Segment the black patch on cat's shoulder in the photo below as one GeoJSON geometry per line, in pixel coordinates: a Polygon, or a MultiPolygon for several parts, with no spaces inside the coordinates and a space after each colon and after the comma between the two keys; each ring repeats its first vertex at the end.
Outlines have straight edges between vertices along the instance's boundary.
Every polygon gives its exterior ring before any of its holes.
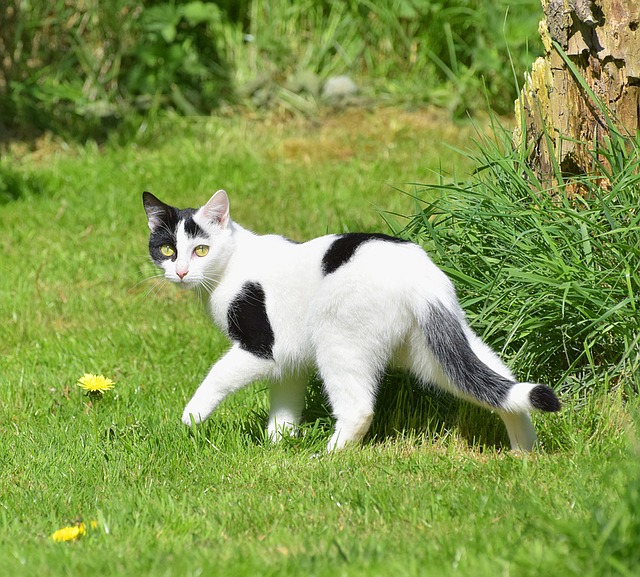
{"type": "Polygon", "coordinates": [[[246,282],[241,290],[230,304],[227,313],[228,332],[231,339],[239,343],[241,348],[261,358],[273,359],[274,334],[267,315],[264,289],[258,282],[246,282]]]}
{"type": "Polygon", "coordinates": [[[379,233],[347,233],[340,236],[332,243],[322,259],[322,271],[325,276],[334,272],[341,266],[349,261],[355,252],[362,244],[372,240],[379,240],[397,243],[405,243],[409,241],[379,233]]]}

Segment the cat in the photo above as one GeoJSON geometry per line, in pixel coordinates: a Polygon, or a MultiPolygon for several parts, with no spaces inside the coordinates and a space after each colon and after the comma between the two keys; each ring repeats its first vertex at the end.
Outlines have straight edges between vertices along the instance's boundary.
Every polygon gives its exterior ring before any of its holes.
{"type": "Polygon", "coordinates": [[[550,386],[518,382],[502,361],[468,326],[451,282],[421,247],[408,241],[378,233],[329,234],[300,244],[277,235],[255,235],[230,219],[228,194],[220,189],[200,209],[179,209],[164,203],[148,192],[143,192],[143,203],[148,219],[150,257],[168,280],[186,288],[196,288],[205,292],[213,322],[231,339],[231,347],[214,365],[185,408],[181,419],[187,426],[204,422],[226,396],[257,380],[268,380],[270,392],[269,438],[275,441],[294,432],[301,419],[309,375],[316,369],[321,377],[336,422],[327,449],[331,452],[360,441],[368,430],[373,416],[378,384],[388,364],[409,370],[422,384],[433,384],[453,394],[497,412],[505,424],[513,451],[530,451],[537,439],[529,414],[533,410],[558,411],[561,404],[550,386]]]}

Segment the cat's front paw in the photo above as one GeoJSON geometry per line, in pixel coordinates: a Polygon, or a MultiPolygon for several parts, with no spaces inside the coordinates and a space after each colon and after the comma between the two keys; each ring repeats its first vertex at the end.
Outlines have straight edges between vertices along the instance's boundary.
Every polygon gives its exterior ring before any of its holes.
{"type": "Polygon", "coordinates": [[[203,415],[195,408],[187,405],[183,413],[182,417],[182,421],[185,425],[190,426],[193,424],[199,425],[205,420],[208,415],[203,415]]]}

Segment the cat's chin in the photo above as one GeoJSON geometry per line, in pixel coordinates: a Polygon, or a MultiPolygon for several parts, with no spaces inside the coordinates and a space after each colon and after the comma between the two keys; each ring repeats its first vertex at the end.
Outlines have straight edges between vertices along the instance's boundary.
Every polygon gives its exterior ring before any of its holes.
{"type": "Polygon", "coordinates": [[[173,284],[184,290],[192,290],[197,288],[201,286],[201,282],[196,280],[176,279],[169,279],[173,284]]]}

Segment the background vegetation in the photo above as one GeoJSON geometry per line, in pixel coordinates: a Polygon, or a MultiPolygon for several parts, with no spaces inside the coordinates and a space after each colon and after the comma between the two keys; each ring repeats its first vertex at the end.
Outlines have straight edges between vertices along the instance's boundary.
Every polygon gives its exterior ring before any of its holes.
{"type": "Polygon", "coordinates": [[[445,3],[428,0],[341,1],[321,0],[224,1],[94,0],[7,0],[0,9],[0,123],[7,128],[49,129],[73,138],[102,137],[115,127],[139,126],[139,115],[169,111],[188,115],[208,113],[230,103],[260,108],[282,107],[305,114],[315,109],[323,81],[332,75],[349,74],[360,84],[362,98],[444,106],[459,116],[469,109],[486,108],[486,100],[499,112],[511,111],[517,88],[514,79],[519,78],[540,49],[537,31],[540,9],[538,0],[509,1],[453,0],[445,3]]]}

